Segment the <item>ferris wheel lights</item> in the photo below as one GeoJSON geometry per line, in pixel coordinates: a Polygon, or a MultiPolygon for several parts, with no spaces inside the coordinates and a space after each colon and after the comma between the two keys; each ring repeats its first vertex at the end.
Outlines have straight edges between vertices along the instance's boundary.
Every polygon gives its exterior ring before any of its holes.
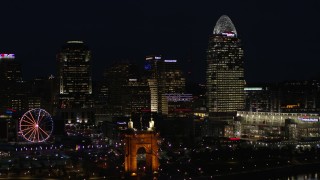
{"type": "Polygon", "coordinates": [[[38,143],[39,142],[44,142],[49,139],[52,133],[53,129],[53,122],[50,114],[43,109],[32,109],[28,111],[21,117],[19,127],[20,131],[19,132],[24,139],[30,142],[38,143]]]}

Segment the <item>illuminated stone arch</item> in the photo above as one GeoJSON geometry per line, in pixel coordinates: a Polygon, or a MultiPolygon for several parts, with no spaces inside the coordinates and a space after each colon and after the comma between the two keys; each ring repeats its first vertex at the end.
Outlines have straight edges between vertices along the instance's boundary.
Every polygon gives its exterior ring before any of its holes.
{"type": "Polygon", "coordinates": [[[139,132],[130,131],[125,134],[125,172],[130,174],[133,175],[137,175],[137,169],[138,165],[137,158],[137,154],[139,149],[142,148],[145,150],[146,154],[146,172],[149,173],[157,173],[159,167],[158,150],[159,149],[158,142],[159,134],[153,131],[137,131],[139,132]]]}

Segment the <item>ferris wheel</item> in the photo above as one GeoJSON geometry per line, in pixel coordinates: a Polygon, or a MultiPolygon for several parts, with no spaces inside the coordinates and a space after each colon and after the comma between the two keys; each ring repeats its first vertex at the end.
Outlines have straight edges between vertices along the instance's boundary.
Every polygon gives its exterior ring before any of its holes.
{"type": "Polygon", "coordinates": [[[38,108],[36,109],[32,109],[28,111],[21,117],[19,125],[20,132],[23,138],[28,141],[37,143],[38,142],[43,142],[47,140],[51,136],[53,129],[53,122],[51,116],[48,112],[43,109],[38,108]]]}

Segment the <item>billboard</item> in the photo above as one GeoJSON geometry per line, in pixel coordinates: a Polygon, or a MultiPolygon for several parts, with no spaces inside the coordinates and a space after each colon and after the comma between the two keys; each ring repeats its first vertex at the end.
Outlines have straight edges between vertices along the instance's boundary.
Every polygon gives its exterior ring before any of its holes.
{"type": "Polygon", "coordinates": [[[306,116],[302,117],[298,117],[298,120],[306,122],[317,122],[320,120],[317,118],[313,118],[306,116]]]}
{"type": "Polygon", "coordinates": [[[0,59],[14,59],[15,58],[15,54],[6,54],[2,53],[1,55],[0,53],[0,59]]]}

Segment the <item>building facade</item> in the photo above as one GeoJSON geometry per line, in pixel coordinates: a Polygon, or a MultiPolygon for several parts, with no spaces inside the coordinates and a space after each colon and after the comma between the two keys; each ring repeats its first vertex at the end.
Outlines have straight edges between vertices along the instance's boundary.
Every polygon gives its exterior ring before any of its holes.
{"type": "Polygon", "coordinates": [[[15,60],[15,54],[0,54],[0,80],[14,81],[19,82],[17,81],[22,81],[21,65],[17,62],[15,60]]]}
{"type": "Polygon", "coordinates": [[[147,56],[145,60],[145,69],[147,76],[149,86],[151,95],[151,112],[160,113],[165,114],[163,115],[168,115],[168,103],[167,98],[168,94],[176,95],[180,96],[184,96],[185,90],[185,78],[183,73],[178,64],[178,60],[174,59],[164,59],[160,56],[147,56]]]}
{"type": "Polygon", "coordinates": [[[150,91],[148,85],[147,80],[141,77],[136,66],[134,64],[126,62],[118,62],[111,67],[105,70],[104,75],[104,81],[108,90],[108,96],[107,105],[109,114],[114,117],[129,116],[132,114],[138,114],[145,110],[150,110],[150,91]]]}
{"type": "Polygon", "coordinates": [[[240,40],[237,36],[236,30],[232,22],[228,16],[222,15],[216,24],[213,33],[210,37],[207,53],[207,68],[206,72],[207,90],[207,107],[209,114],[220,112],[224,113],[235,112],[244,108],[244,88],[245,84],[244,77],[244,68],[243,51],[240,40]]]}
{"type": "Polygon", "coordinates": [[[159,55],[153,56],[155,55],[150,55],[148,56],[147,57],[146,55],[144,68],[150,90],[151,106],[150,106],[152,114],[153,113],[161,113],[162,106],[161,105],[161,93],[162,95],[160,84],[160,65],[162,61],[162,57],[159,55]]]}
{"type": "Polygon", "coordinates": [[[244,138],[264,140],[267,139],[293,140],[295,140],[306,138],[320,138],[320,126],[319,121],[320,117],[318,113],[289,113],[267,112],[259,112],[241,111],[237,111],[237,118],[241,123],[241,137],[244,138]]]}
{"type": "Polygon", "coordinates": [[[58,66],[58,73],[57,75],[59,91],[58,106],[62,114],[62,118],[68,123],[88,123],[93,121],[93,115],[92,82],[91,59],[91,52],[88,48],[83,41],[68,41],[62,48],[57,56],[58,66]]]}

